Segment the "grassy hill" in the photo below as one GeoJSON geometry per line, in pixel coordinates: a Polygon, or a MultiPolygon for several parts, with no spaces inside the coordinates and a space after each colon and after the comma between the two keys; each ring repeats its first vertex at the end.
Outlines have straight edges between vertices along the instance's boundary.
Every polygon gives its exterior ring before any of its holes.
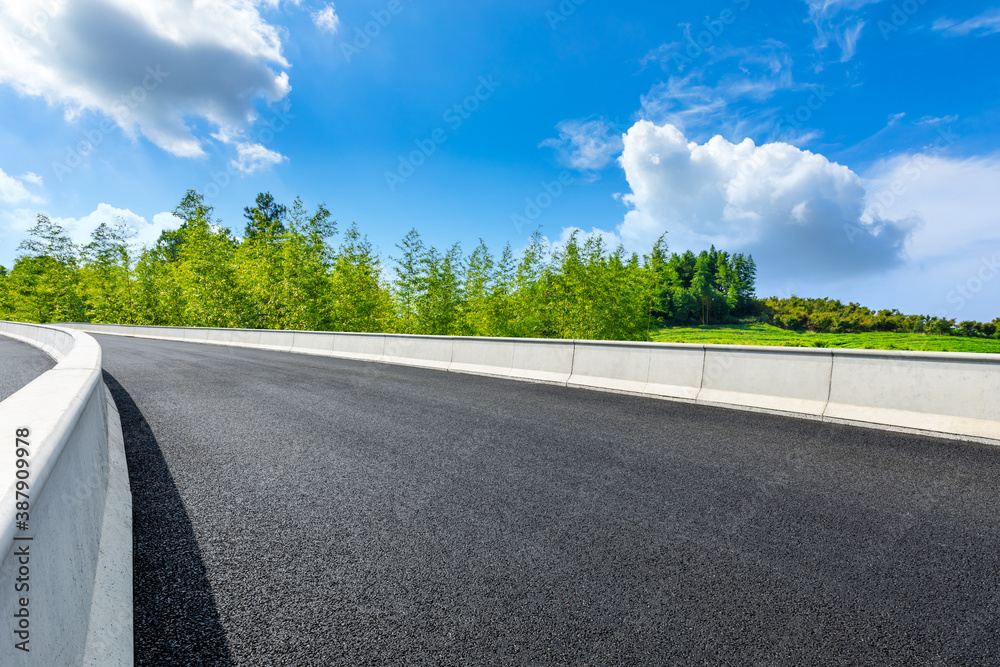
{"type": "Polygon", "coordinates": [[[654,332],[651,339],[657,342],[677,342],[682,343],[760,345],[805,347],[932,351],[990,353],[1000,353],[1000,340],[959,336],[910,333],[871,332],[867,333],[819,333],[790,331],[766,324],[740,324],[685,327],[665,327],[654,332]]]}

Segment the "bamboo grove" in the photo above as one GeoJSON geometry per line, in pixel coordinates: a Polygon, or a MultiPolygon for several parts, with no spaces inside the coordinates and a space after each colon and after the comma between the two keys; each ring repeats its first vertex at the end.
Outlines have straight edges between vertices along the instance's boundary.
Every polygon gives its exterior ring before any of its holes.
{"type": "Polygon", "coordinates": [[[405,236],[386,259],[353,224],[341,230],[323,205],[310,212],[298,199],[288,208],[263,192],[245,212],[246,226],[242,239],[213,219],[213,210],[196,191],[188,191],[174,213],[183,221],[178,229],[164,232],[153,247],[134,249],[127,226],[100,224],[86,245],[76,246],[58,223],[40,214],[10,271],[0,267],[0,318],[30,322],[92,322],[130,324],[405,333],[452,335],[569,338],[608,340],[645,340],[662,323],[716,323],[751,314],[756,307],[754,288],[756,270],[751,257],[717,251],[671,254],[662,238],[644,257],[605,247],[599,236],[573,237],[553,250],[537,232],[524,251],[516,255],[509,245],[496,256],[481,242],[467,255],[458,244],[443,250],[425,244],[415,229],[405,236]]]}

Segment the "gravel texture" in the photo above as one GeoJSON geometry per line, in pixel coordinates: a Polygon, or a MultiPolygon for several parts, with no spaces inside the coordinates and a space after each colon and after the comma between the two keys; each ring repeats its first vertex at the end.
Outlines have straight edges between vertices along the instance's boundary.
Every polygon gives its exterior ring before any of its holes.
{"type": "Polygon", "coordinates": [[[136,664],[343,665],[657,665],[669,664],[744,665],[1000,665],[1000,448],[627,396],[386,365],[185,343],[96,336],[103,346],[108,381],[122,414],[134,504],[136,664]]]}
{"type": "Polygon", "coordinates": [[[54,367],[55,363],[53,359],[39,349],[25,343],[0,334],[0,401],[4,400],[44,373],[54,367]]]}

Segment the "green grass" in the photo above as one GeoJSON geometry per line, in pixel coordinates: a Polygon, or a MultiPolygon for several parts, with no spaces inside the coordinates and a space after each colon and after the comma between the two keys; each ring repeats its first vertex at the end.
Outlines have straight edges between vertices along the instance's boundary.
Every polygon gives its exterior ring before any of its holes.
{"type": "Polygon", "coordinates": [[[943,335],[874,332],[870,333],[819,333],[790,331],[766,324],[739,324],[735,325],[715,325],[691,327],[666,327],[652,333],[652,341],[707,344],[724,344],[871,349],[993,353],[1000,353],[1000,340],[943,335]]]}

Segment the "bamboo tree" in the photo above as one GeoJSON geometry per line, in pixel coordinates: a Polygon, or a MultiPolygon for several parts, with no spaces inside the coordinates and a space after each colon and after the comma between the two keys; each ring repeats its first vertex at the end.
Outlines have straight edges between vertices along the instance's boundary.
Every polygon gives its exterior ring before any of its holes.
{"type": "Polygon", "coordinates": [[[79,250],[71,241],[60,224],[40,213],[27,239],[18,246],[19,255],[7,279],[10,298],[16,318],[27,322],[39,322],[82,321],[85,317],[85,306],[79,290],[79,250]]]}

